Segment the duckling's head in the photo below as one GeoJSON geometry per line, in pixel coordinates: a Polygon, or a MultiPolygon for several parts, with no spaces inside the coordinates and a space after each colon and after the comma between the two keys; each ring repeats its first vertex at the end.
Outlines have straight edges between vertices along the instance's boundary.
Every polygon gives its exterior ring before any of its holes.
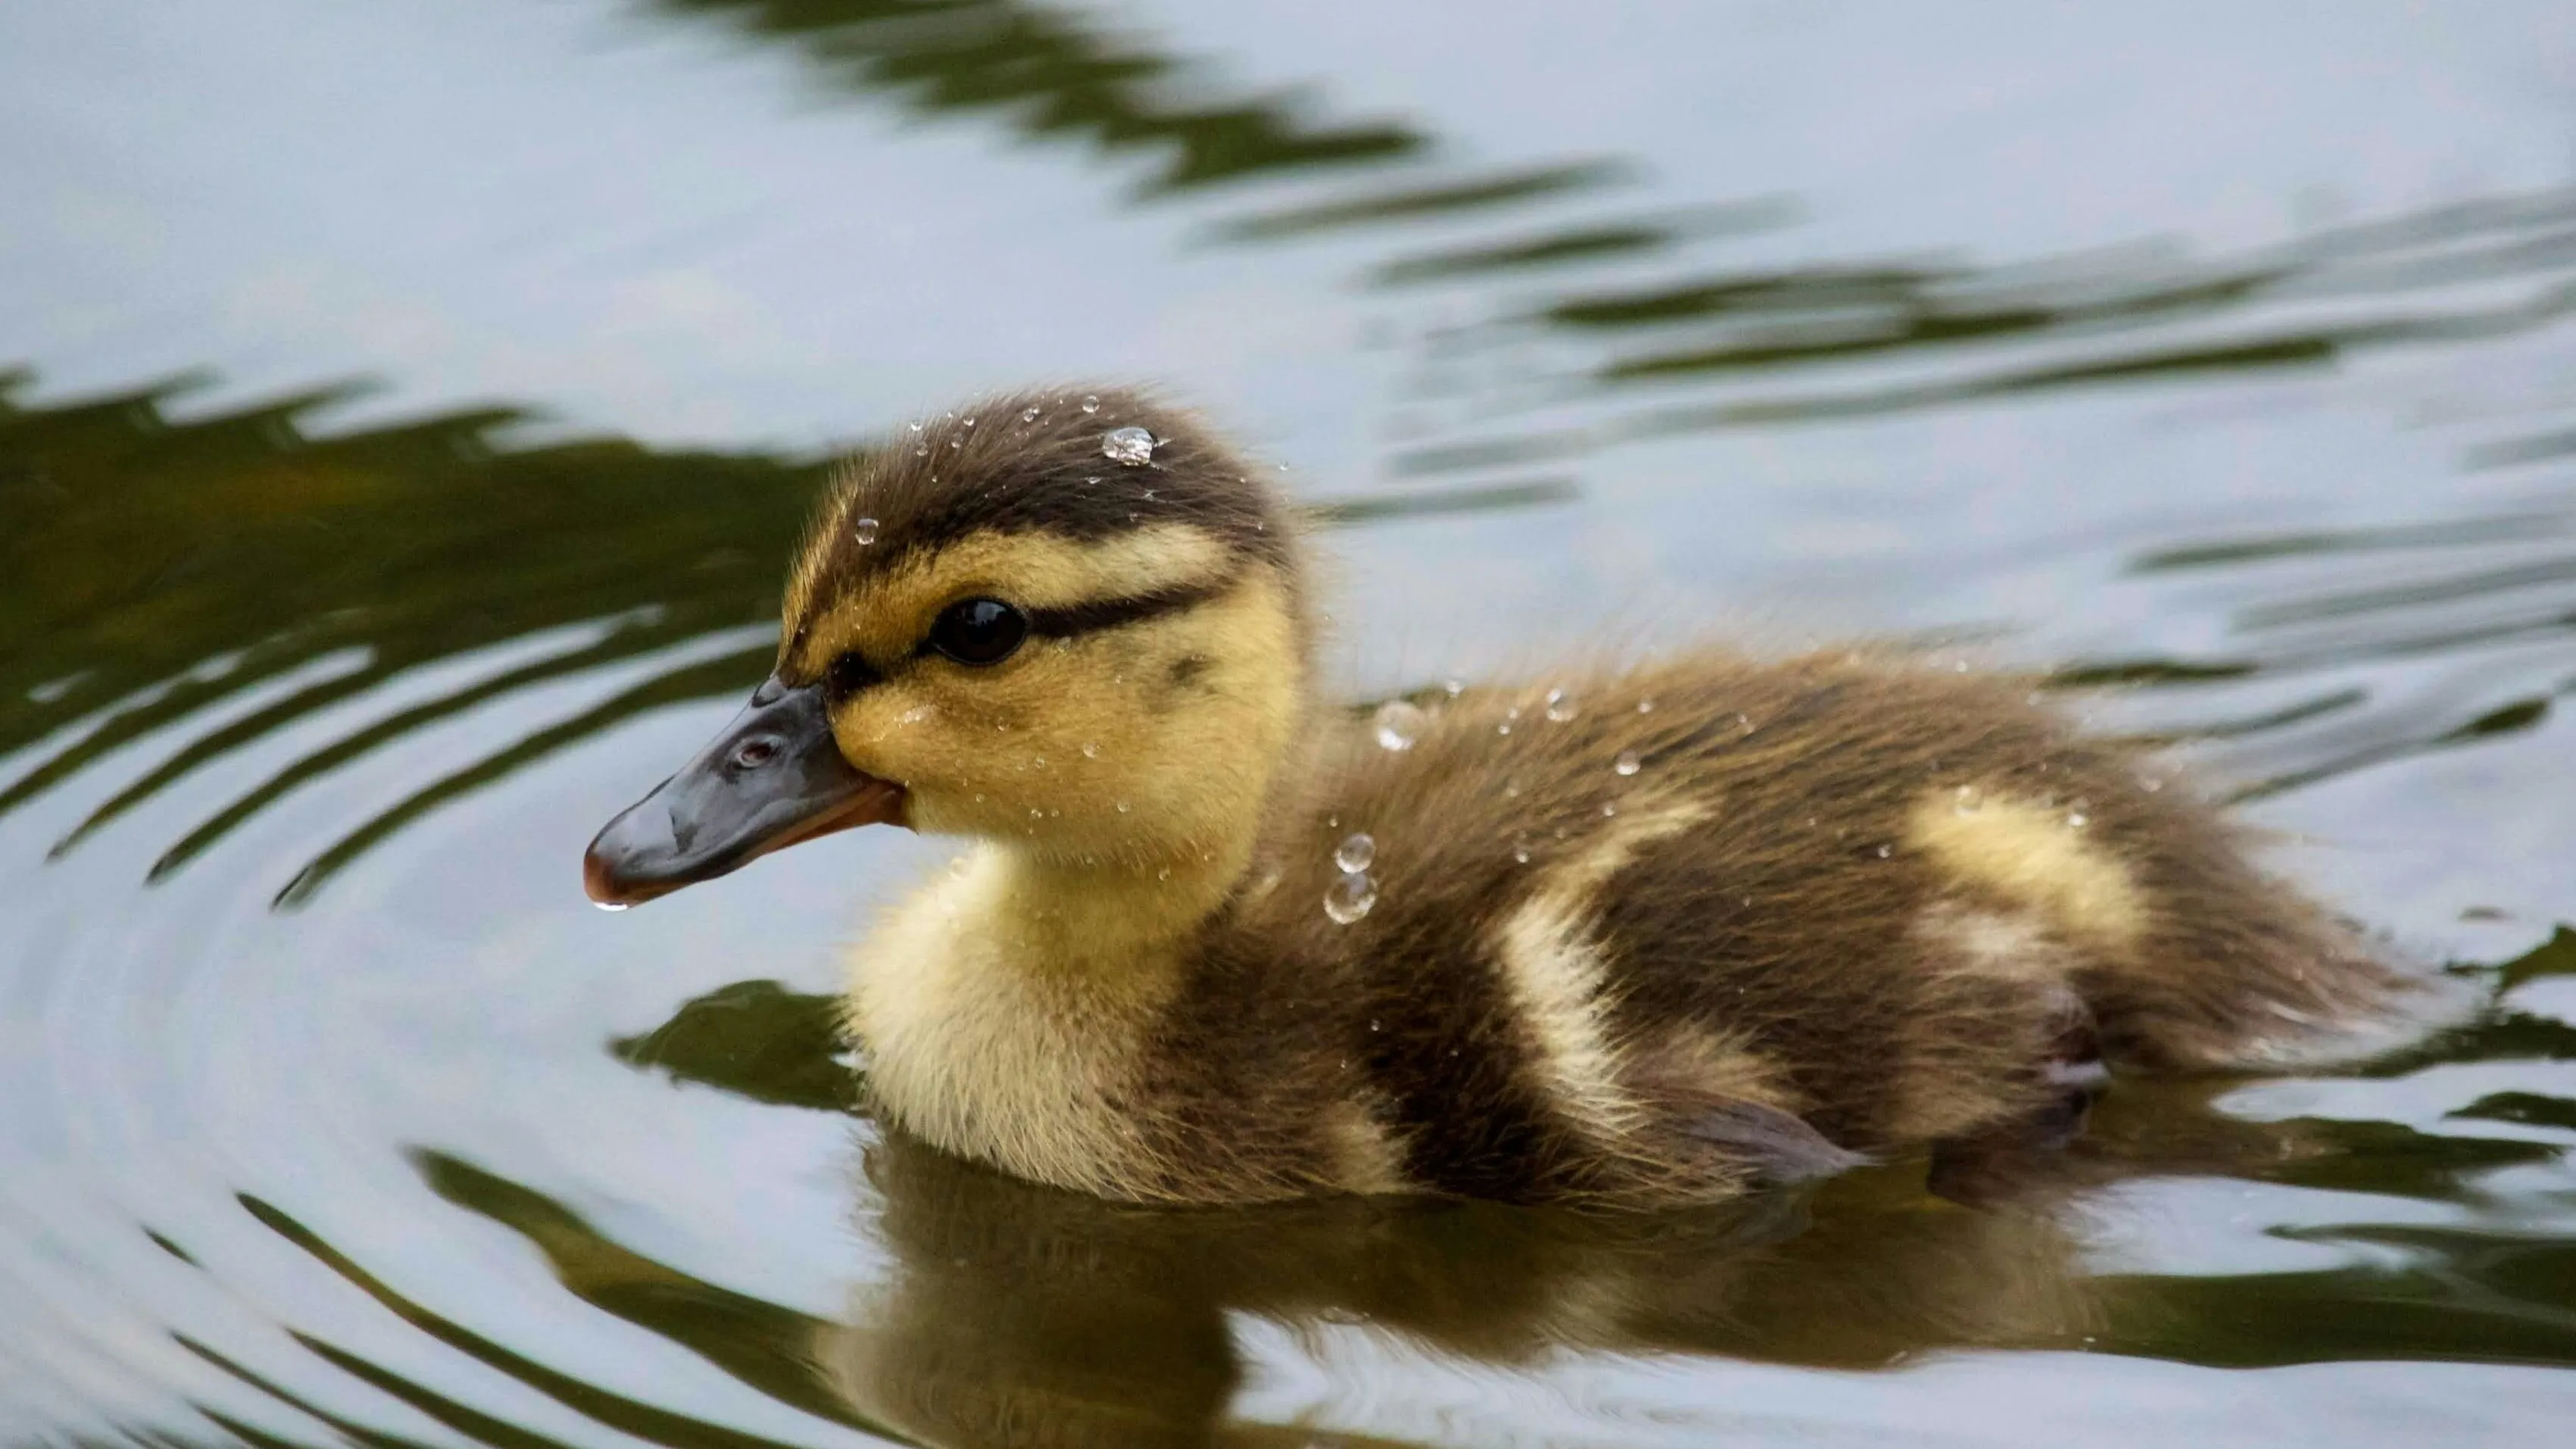
{"type": "Polygon", "coordinates": [[[910,430],[848,464],[825,499],[789,579],[777,666],[740,716],[680,772],[601,831],[585,858],[585,886],[603,904],[631,904],[737,868],[760,854],[837,829],[876,822],[997,840],[1063,860],[1134,868],[1242,857],[1305,710],[1309,631],[1293,516],[1252,470],[1193,417],[1132,392],[1071,392],[991,398],[910,430]]]}

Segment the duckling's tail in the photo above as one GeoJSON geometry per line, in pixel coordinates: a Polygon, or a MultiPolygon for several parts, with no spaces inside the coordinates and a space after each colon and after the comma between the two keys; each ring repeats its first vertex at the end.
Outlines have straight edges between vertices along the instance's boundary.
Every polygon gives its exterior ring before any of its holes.
{"type": "MultiPolygon", "coordinates": [[[[2230,838],[2221,849],[2177,852],[2143,862],[2147,916],[2133,945],[2102,962],[2079,987],[2093,1009],[2111,1059],[2156,1068],[2278,1071],[2361,1061],[2402,1048],[2476,1010],[2477,994],[2469,984],[2429,968],[2409,969],[2350,923],[2334,918],[2289,886],[2254,869],[2230,838]]],[[[2214,819],[2206,828],[2229,837],[2237,833],[2214,819]]]]}

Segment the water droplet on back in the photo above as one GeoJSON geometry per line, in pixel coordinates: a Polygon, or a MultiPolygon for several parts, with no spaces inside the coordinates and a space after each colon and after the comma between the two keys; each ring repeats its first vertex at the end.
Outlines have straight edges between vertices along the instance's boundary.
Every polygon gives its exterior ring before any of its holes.
{"type": "Polygon", "coordinates": [[[1130,425],[1110,430],[1103,436],[1102,451],[1105,456],[1125,466],[1142,466],[1150,461],[1157,441],[1146,428],[1130,425]]]}
{"type": "Polygon", "coordinates": [[[1656,701],[1650,697],[1639,699],[1636,705],[1636,712],[1640,714],[1652,713],[1656,706],[1656,701]]]}
{"type": "Polygon", "coordinates": [[[855,541],[862,546],[874,544],[879,533],[879,521],[872,517],[862,517],[854,521],[852,532],[855,541]]]}
{"type": "Polygon", "coordinates": [[[1374,862],[1375,844],[1372,836],[1363,832],[1348,835],[1335,850],[1334,859],[1336,866],[1346,873],[1366,871],[1374,862]]]}
{"type": "Polygon", "coordinates": [[[1427,717],[1421,709],[1405,701],[1396,700],[1380,705],[1373,717],[1375,737],[1381,748],[1391,751],[1405,751],[1414,744],[1425,725],[1427,717]]]}
{"type": "Polygon", "coordinates": [[[1020,416],[1023,423],[1035,422],[1040,414],[1040,409],[1034,405],[1024,408],[1020,416]]]}
{"type": "Polygon", "coordinates": [[[1632,776],[1638,773],[1642,765],[1641,755],[1635,749],[1620,752],[1614,762],[1614,772],[1621,776],[1632,776]]]}
{"type": "Polygon", "coordinates": [[[1575,717],[1577,710],[1574,702],[1563,690],[1551,688],[1546,695],[1544,712],[1546,720],[1559,723],[1565,722],[1575,717]]]}
{"type": "Polygon", "coordinates": [[[1377,899],[1376,884],[1365,871],[1354,871],[1343,875],[1324,895],[1324,909],[1329,919],[1338,924],[1348,925],[1368,914],[1377,899]]]}
{"type": "Polygon", "coordinates": [[[1085,741],[1080,747],[1080,752],[1085,758],[1094,759],[1099,758],[1100,748],[1096,742],[1085,741]]]}
{"type": "Polygon", "coordinates": [[[617,902],[594,902],[595,906],[602,911],[614,913],[629,909],[628,904],[617,902]]]}
{"type": "Polygon", "coordinates": [[[1100,406],[1100,399],[1095,395],[1085,395],[1081,401],[1081,410],[1087,414],[1098,413],[1100,406]]]}

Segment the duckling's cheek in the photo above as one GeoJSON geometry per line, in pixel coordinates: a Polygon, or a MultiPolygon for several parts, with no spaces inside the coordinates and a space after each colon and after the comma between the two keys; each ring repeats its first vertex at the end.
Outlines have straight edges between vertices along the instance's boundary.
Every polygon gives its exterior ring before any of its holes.
{"type": "Polygon", "coordinates": [[[942,707],[919,692],[893,685],[881,685],[845,701],[833,714],[834,738],[844,757],[855,767],[886,778],[904,781],[909,777],[901,765],[924,741],[948,728],[948,722],[942,707]]]}

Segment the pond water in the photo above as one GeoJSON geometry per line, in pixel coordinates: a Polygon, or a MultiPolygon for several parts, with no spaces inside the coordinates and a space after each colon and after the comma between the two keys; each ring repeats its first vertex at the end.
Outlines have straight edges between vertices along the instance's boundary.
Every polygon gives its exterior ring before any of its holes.
{"type": "Polygon", "coordinates": [[[1934,7],[1598,0],[1549,20],[1470,3],[1023,4],[1021,0],[231,0],[180,7],[93,0],[0,8],[0,365],[0,949],[0,1444],[837,1446],[850,1444],[2553,1443],[2576,1407],[2576,197],[2576,15],[2554,3],[1934,7]],[[2287,1080],[2123,1083],[2053,1180],[1981,1210],[1931,1197],[1908,1162],[1732,1212],[1636,1221],[1421,1203],[1175,1216],[1064,1199],[885,1142],[858,1115],[825,1008],[841,946],[941,848],[861,831],[624,916],[584,904],[575,859],[593,829],[708,735],[766,670],[782,565],[831,453],[980,389],[1072,378],[1160,380],[1238,429],[1333,526],[1335,683],[1355,697],[1586,648],[1901,634],[2044,668],[2102,728],[2162,734],[2277,838],[2276,862],[2412,957],[2476,982],[2484,1014],[2391,1062],[2287,1080]]]}

